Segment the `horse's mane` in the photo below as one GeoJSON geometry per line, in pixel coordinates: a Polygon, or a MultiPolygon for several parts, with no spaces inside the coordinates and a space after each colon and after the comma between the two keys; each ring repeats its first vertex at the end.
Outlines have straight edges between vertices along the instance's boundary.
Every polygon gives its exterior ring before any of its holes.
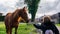
{"type": "Polygon", "coordinates": [[[15,14],[20,10],[18,9],[16,9],[12,14],[14,15],[15,14]]]}
{"type": "Polygon", "coordinates": [[[18,13],[20,9],[16,9],[12,14],[13,17],[18,16],[18,13]]]}
{"type": "Polygon", "coordinates": [[[16,20],[18,19],[19,22],[20,16],[18,13],[23,9],[16,9],[12,14],[12,18],[16,20]]]}

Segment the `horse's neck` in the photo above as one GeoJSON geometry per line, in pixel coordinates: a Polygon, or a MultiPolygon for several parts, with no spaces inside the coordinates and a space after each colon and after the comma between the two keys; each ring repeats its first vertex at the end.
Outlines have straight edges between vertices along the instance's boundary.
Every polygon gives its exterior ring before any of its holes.
{"type": "Polygon", "coordinates": [[[17,20],[19,17],[18,12],[14,12],[13,15],[12,15],[14,20],[17,20]]]}

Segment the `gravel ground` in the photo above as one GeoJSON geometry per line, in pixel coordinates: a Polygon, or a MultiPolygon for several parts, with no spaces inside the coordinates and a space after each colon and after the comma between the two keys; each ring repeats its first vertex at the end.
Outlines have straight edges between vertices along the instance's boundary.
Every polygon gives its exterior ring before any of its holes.
{"type": "Polygon", "coordinates": [[[59,31],[60,34],[60,26],[57,26],[57,27],[59,31]]]}

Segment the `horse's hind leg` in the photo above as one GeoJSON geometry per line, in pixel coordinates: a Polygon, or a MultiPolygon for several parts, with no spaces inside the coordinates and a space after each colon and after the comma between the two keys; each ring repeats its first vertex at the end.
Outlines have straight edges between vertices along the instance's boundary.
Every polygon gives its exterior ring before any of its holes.
{"type": "Polygon", "coordinates": [[[19,27],[15,27],[15,34],[17,34],[17,28],[19,27]]]}
{"type": "Polygon", "coordinates": [[[6,33],[9,34],[10,34],[10,29],[6,28],[6,33]]]}
{"type": "Polygon", "coordinates": [[[10,28],[10,34],[12,34],[12,28],[10,28]]]}

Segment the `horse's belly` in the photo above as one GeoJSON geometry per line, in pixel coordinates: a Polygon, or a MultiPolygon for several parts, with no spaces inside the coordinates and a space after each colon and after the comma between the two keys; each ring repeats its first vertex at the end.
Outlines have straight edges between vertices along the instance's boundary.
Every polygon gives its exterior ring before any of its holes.
{"type": "Polygon", "coordinates": [[[18,27],[18,24],[20,23],[12,23],[11,27],[18,27]]]}

